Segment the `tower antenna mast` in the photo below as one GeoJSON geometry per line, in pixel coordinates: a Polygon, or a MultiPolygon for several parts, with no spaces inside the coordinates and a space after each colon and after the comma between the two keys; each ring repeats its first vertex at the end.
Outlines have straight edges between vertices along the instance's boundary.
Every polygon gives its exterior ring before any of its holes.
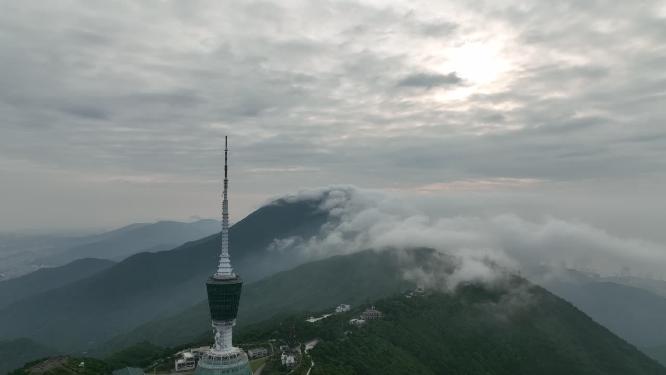
{"type": "Polygon", "coordinates": [[[229,215],[228,192],[228,137],[225,135],[225,149],[224,153],[225,157],[224,168],[223,196],[222,205],[222,220],[221,243],[221,248],[217,272],[215,273],[214,277],[218,279],[232,279],[236,276],[231,265],[229,251],[229,215]]]}

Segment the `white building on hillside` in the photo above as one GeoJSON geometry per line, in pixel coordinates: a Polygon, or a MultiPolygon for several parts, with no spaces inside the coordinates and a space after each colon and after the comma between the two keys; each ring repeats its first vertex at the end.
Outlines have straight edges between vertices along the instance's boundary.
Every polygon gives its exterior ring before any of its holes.
{"type": "Polygon", "coordinates": [[[282,365],[289,367],[294,367],[296,363],[295,358],[295,356],[291,354],[283,353],[281,356],[281,361],[282,365]]]}
{"type": "Polygon", "coordinates": [[[193,353],[189,352],[182,352],[179,357],[175,361],[175,371],[177,372],[186,371],[190,371],[195,369],[197,364],[197,360],[193,353]]]}
{"type": "Polygon", "coordinates": [[[268,355],[268,349],[263,347],[258,347],[260,348],[255,348],[247,350],[248,356],[251,360],[252,359],[264,357],[268,355]]]}
{"type": "Polygon", "coordinates": [[[349,320],[349,324],[359,327],[364,325],[367,322],[363,319],[360,319],[354,318],[349,320]]]}
{"type": "Polygon", "coordinates": [[[379,319],[383,317],[383,313],[375,308],[373,305],[371,308],[367,309],[361,314],[361,318],[365,320],[368,320],[379,319]]]}
{"type": "Polygon", "coordinates": [[[340,304],[340,305],[336,307],[335,312],[337,313],[341,313],[350,311],[351,307],[350,305],[346,304],[340,304]]]}

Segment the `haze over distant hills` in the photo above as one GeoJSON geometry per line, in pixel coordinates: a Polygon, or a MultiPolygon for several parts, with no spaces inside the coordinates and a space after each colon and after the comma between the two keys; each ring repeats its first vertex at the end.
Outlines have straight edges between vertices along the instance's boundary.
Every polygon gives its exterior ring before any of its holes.
{"type": "Polygon", "coordinates": [[[76,246],[43,259],[45,263],[61,264],[85,257],[119,260],[123,259],[130,255],[144,251],[158,251],[171,249],[181,244],[213,234],[220,230],[220,221],[207,219],[188,223],[172,221],[159,221],[155,223],[139,223],[123,227],[113,231],[94,236],[88,238],[86,244],[76,246]]]}
{"type": "Polygon", "coordinates": [[[0,309],[5,307],[19,300],[29,298],[33,296],[74,282],[88,277],[112,266],[116,263],[109,260],[89,258],[84,258],[72,262],[63,266],[41,269],[23,276],[0,282],[0,309]]]}
{"type": "MultiPolygon", "coordinates": [[[[296,334],[302,341],[316,337],[322,340],[312,354],[317,369],[313,374],[435,374],[443,372],[457,374],[552,374],[629,375],[666,374],[664,368],[560,298],[520,278],[508,276],[491,284],[476,282],[462,284],[454,290],[427,289],[426,295],[407,298],[403,292],[417,286],[403,277],[405,270],[418,269],[427,274],[440,268],[431,266],[442,262],[437,253],[428,249],[416,249],[405,252],[392,250],[378,251],[369,250],[308,263],[247,285],[240,314],[238,337],[271,338],[296,334]],[[329,311],[342,300],[356,307],[387,296],[375,304],[386,315],[383,320],[371,322],[361,329],[353,329],[348,323],[351,313],[322,320],[313,325],[303,321],[307,311],[329,311]],[[252,324],[272,316],[272,320],[259,324],[252,324]]],[[[207,306],[204,302],[178,315],[148,324],[129,334],[112,340],[107,348],[112,350],[145,340],[165,345],[196,341],[209,334],[207,306]]],[[[449,271],[456,272],[454,258],[449,271]]]]}
{"type": "Polygon", "coordinates": [[[159,221],[155,223],[137,223],[103,233],[79,237],[48,235],[14,235],[8,234],[0,235],[0,274],[4,275],[1,279],[19,276],[38,268],[62,265],[81,258],[96,258],[114,260],[121,260],[130,255],[144,251],[157,251],[171,249],[188,241],[196,240],[219,231],[220,227],[219,221],[207,219],[189,223],[172,221],[159,221]]]}
{"type": "MultiPolygon", "coordinates": [[[[209,318],[204,299],[204,281],[214,269],[219,251],[219,235],[215,234],[166,251],[138,253],[116,263],[103,260],[80,260],[62,267],[42,270],[10,282],[0,283],[0,293],[22,295],[21,299],[10,297],[6,306],[0,308],[0,340],[28,338],[38,346],[46,346],[62,352],[92,351],[96,353],[106,353],[143,340],[162,345],[179,345],[205,335],[209,328],[209,318]],[[45,287],[43,280],[65,274],[60,283],[52,283],[45,287]]],[[[267,319],[274,315],[326,308],[338,303],[359,303],[424,283],[442,289],[441,280],[424,277],[423,268],[405,269],[404,259],[389,251],[357,251],[353,246],[366,243],[355,238],[364,235],[363,231],[354,232],[351,223],[360,227],[368,223],[378,223],[377,207],[359,209],[359,199],[348,192],[332,189],[298,198],[289,196],[262,207],[231,228],[231,256],[235,268],[246,281],[239,323],[243,325],[267,319]],[[356,211],[353,216],[332,203],[348,200],[356,211]],[[328,254],[332,241],[339,247],[328,254]],[[348,232],[339,232],[339,226],[344,226],[348,232]]],[[[637,346],[660,344],[660,329],[650,330],[649,325],[666,326],[663,297],[651,292],[645,299],[645,289],[612,286],[607,293],[598,293],[597,280],[586,280],[577,297],[566,289],[554,290],[572,301],[596,320],[637,346]],[[615,298],[636,302],[636,307],[614,308],[612,319],[604,318],[604,307],[615,298]],[[644,315],[646,324],[631,325],[634,311],[644,315]],[[595,298],[587,298],[585,293],[596,293],[595,298]]],[[[447,282],[479,281],[492,283],[495,273],[472,253],[454,254],[438,250],[436,260],[458,258],[458,272],[449,275],[447,282]]],[[[147,229],[134,225],[99,240],[98,243],[125,243],[117,237],[147,229]]],[[[410,233],[390,238],[404,250],[410,233]]],[[[434,244],[440,237],[429,238],[434,244]]],[[[91,249],[103,249],[100,244],[91,249]]]]}
{"type": "MultiPolygon", "coordinates": [[[[204,282],[214,269],[219,251],[220,235],[213,235],[197,241],[190,242],[170,251],[136,254],[89,277],[18,301],[0,310],[0,338],[27,337],[65,351],[85,350],[150,320],[178,312],[202,300],[205,296],[204,282]]],[[[302,261],[295,257],[289,257],[279,252],[267,252],[268,247],[274,239],[296,233],[305,235],[316,233],[326,220],[326,213],[317,209],[316,202],[306,202],[291,204],[277,202],[259,209],[232,227],[231,236],[233,245],[231,253],[234,265],[247,281],[252,281],[282,269],[290,268],[302,261]]]]}

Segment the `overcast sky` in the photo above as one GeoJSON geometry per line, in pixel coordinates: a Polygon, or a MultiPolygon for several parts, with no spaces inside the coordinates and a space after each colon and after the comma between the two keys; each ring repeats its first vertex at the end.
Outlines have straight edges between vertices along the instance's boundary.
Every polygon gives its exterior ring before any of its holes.
{"type": "Polygon", "coordinates": [[[666,243],[663,227],[666,217],[666,7],[663,1],[339,1],[0,1],[0,231],[53,228],[105,228],[137,221],[218,216],[224,134],[231,136],[232,215],[237,220],[269,198],[306,187],[340,184],[402,192],[447,209],[449,213],[493,211],[580,219],[615,233],[666,243]]]}

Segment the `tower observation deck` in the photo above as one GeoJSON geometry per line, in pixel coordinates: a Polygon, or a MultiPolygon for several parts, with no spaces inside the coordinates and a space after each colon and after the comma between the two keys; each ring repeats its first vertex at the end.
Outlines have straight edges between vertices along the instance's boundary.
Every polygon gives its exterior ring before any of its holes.
{"type": "Polygon", "coordinates": [[[233,270],[230,259],[229,250],[229,219],[228,196],[228,151],[227,138],[225,135],[225,156],[222,210],[221,248],[217,270],[206,282],[207,293],[212,325],[215,335],[215,342],[212,348],[199,360],[195,374],[200,375],[252,375],[247,356],[244,351],[232,346],[232,332],[237,316],[242,286],[242,280],[233,270]]]}

